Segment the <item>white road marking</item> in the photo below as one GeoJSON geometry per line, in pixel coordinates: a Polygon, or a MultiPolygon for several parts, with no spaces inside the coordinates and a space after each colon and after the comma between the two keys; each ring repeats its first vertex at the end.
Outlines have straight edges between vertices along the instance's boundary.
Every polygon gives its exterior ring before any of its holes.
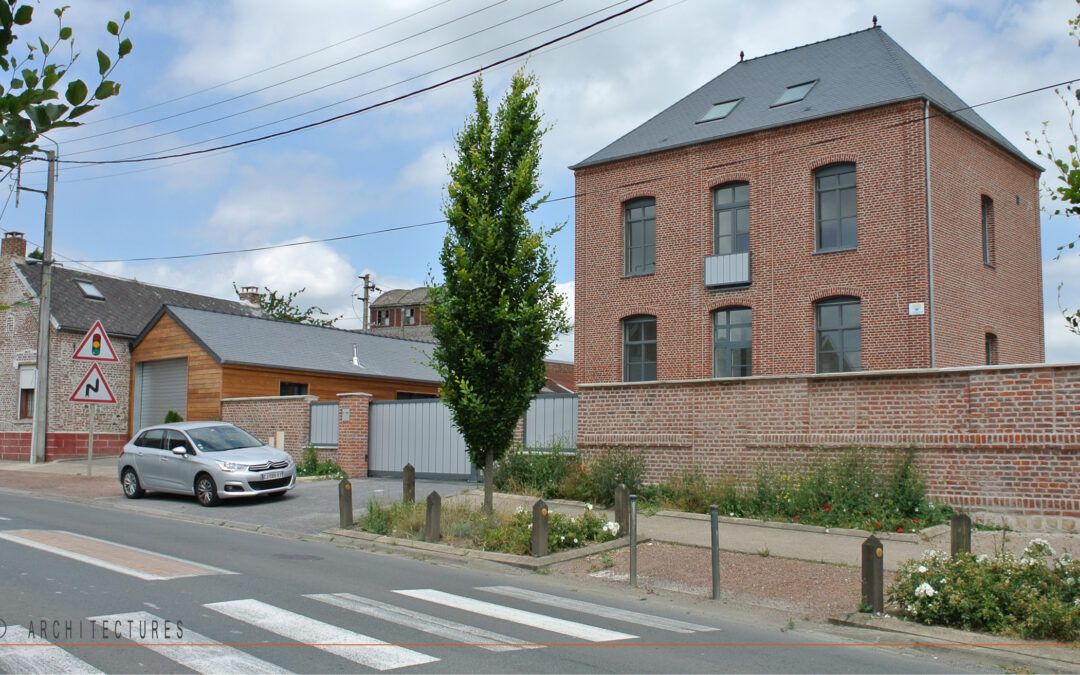
{"type": "Polygon", "coordinates": [[[41,638],[30,636],[20,626],[8,626],[5,634],[0,639],[0,671],[14,673],[98,673],[102,672],[63,649],[41,638]]]}
{"type": "Polygon", "coordinates": [[[0,521],[10,521],[11,519],[12,518],[4,517],[0,517],[0,521]]]}
{"type": "Polygon", "coordinates": [[[163,626],[164,620],[150,613],[141,611],[122,614],[99,616],[91,619],[114,626],[117,621],[122,627],[118,634],[198,673],[286,673],[291,672],[235,648],[224,645],[199,633],[183,628],[179,637],[174,623],[169,638],[165,638],[161,632],[151,632],[152,625],[163,626]]]}
{"type": "Polygon", "coordinates": [[[6,540],[26,546],[58,555],[144,580],[157,581],[211,574],[236,574],[231,571],[173,556],[167,556],[144,549],[60,530],[51,531],[43,530],[14,530],[0,532],[0,539],[6,540]],[[106,547],[131,551],[145,556],[151,561],[163,561],[200,569],[192,572],[169,574],[155,574],[109,561],[98,557],[82,554],[59,546],[55,546],[20,535],[20,533],[37,534],[51,532],[77,538],[106,547]]]}
{"type": "Polygon", "coordinates": [[[513,651],[525,648],[532,650],[542,646],[498,633],[429,615],[348,593],[314,594],[306,596],[338,607],[462,643],[495,652],[513,651]]]}
{"type": "Polygon", "coordinates": [[[532,627],[594,642],[634,639],[638,636],[633,635],[517,609],[447,593],[432,589],[395,590],[396,593],[446,606],[532,627]]]}
{"type": "Polygon", "coordinates": [[[505,596],[512,597],[536,603],[603,617],[644,626],[681,633],[690,633],[702,631],[714,631],[719,629],[703,625],[671,619],[629,610],[625,610],[510,586],[490,586],[477,589],[505,596]]]}
{"type": "Polygon", "coordinates": [[[439,659],[412,650],[397,646],[252,599],[207,604],[203,606],[235,619],[287,638],[381,671],[385,670],[434,662],[439,659]]]}

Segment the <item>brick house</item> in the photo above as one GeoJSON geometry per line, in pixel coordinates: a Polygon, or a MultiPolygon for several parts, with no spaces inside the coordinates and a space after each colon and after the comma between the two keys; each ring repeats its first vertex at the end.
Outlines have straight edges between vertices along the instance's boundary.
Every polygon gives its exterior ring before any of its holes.
{"type": "Polygon", "coordinates": [[[371,302],[368,332],[375,334],[429,341],[433,341],[431,325],[427,320],[425,310],[431,299],[429,290],[425,285],[411,289],[392,289],[384,292],[371,302]]]}
{"type": "Polygon", "coordinates": [[[1040,169],[877,26],[870,29],[738,63],[632,131],[576,165],[576,365],[578,382],[657,381],[1043,362],[1044,358],[1038,191],[1040,169]]]}
{"type": "MultiPolygon", "coordinates": [[[[234,314],[260,314],[258,309],[243,303],[194,294],[126,279],[57,266],[53,267],[49,358],[48,425],[46,440],[46,459],[87,453],[90,406],[67,401],[87,370],[87,364],[70,358],[95,320],[100,320],[110,338],[119,361],[98,364],[117,401],[116,405],[94,405],[95,453],[117,452],[129,436],[129,374],[131,367],[129,346],[164,303],[168,303],[234,314]]],[[[30,459],[33,406],[36,382],[37,342],[41,265],[26,258],[26,241],[20,232],[8,232],[3,238],[0,259],[0,304],[11,307],[0,312],[0,459],[30,459]]]]}

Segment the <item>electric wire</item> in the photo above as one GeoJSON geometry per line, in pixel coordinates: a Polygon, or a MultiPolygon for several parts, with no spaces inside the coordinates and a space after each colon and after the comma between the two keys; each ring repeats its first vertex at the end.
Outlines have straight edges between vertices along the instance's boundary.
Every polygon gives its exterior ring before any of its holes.
{"type": "MultiPolygon", "coordinates": [[[[210,103],[166,116],[116,129],[95,134],[68,139],[66,143],[75,143],[118,133],[173,119],[221,105],[263,92],[310,76],[353,61],[404,42],[433,31],[447,26],[475,15],[504,3],[509,0],[497,0],[496,2],[458,17],[450,21],[429,28],[350,57],[284,80],[210,103]]],[[[312,92],[347,81],[354,78],[346,78],[325,86],[314,89],[303,94],[312,92]]],[[[96,151],[101,148],[81,151],[79,153],[96,151]]],[[[291,100],[294,96],[273,103],[291,100]]],[[[260,106],[249,110],[257,110],[267,106],[260,106]]],[[[216,86],[224,86],[229,83],[224,83],[216,86]]],[[[501,24],[497,24],[489,28],[496,27],[501,24]]],[[[183,128],[176,131],[183,131],[183,128]]],[[[150,136],[154,138],[158,136],[150,136]]]]}
{"type": "MultiPolygon", "coordinates": [[[[583,33],[653,2],[655,0],[641,0],[632,6],[534,46],[424,87],[363,107],[320,120],[261,136],[214,147],[174,154],[107,160],[56,160],[62,163],[92,165],[126,164],[159,161],[215,152],[230,148],[244,146],[316,128],[373,110],[383,108],[476,75],[505,63],[520,59],[547,46],[561,42],[583,33]]],[[[45,158],[35,156],[31,159],[41,160],[45,158]]]]}
{"type": "MultiPolygon", "coordinates": [[[[755,155],[688,170],[668,173],[617,185],[600,190],[588,191],[545,199],[540,206],[582,197],[598,195],[680,176],[757,161],[789,152],[805,149],[912,124],[920,124],[927,120],[949,115],[1078,82],[1080,77],[1056,84],[1039,87],[951,110],[916,117],[860,131],[852,132],[755,155]]],[[[159,260],[174,260],[227,255],[352,239],[387,233],[414,229],[447,223],[445,218],[413,224],[318,239],[248,248],[166,256],[148,256],[133,258],[99,259],[72,262],[101,263],[140,262],[159,260]]]]}
{"type": "MultiPolygon", "coordinates": [[[[84,128],[104,122],[128,116],[180,101],[262,74],[329,50],[351,41],[355,40],[414,17],[451,2],[451,0],[442,0],[435,4],[390,22],[363,32],[340,41],[284,61],[238,77],[166,100],[152,104],[83,123],[84,128]]],[[[83,137],[75,140],[82,140],[90,137],[83,137]]]]}

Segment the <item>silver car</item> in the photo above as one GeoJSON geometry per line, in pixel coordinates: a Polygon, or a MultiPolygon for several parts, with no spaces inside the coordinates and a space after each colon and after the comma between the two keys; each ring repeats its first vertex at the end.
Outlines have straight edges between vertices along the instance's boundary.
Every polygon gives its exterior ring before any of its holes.
{"type": "Polygon", "coordinates": [[[219,422],[184,422],[159,425],[142,429],[122,449],[118,464],[118,474],[125,496],[132,499],[139,498],[148,490],[195,495],[202,506],[215,506],[224,498],[265,494],[277,497],[283,495],[296,484],[296,466],[288,453],[265,445],[245,431],[231,424],[219,422]]]}

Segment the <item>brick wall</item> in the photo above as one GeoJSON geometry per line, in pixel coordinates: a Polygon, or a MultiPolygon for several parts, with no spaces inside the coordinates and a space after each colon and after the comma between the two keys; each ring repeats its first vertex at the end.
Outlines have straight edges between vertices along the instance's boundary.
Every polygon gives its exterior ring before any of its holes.
{"type": "Polygon", "coordinates": [[[368,470],[369,415],[372,395],[365,393],[339,393],[339,449],[337,461],[346,474],[353,478],[366,477],[368,470]]]}
{"type": "Polygon", "coordinates": [[[579,391],[578,447],[587,454],[618,445],[645,450],[649,481],[659,481],[681,469],[697,466],[710,475],[750,478],[761,462],[788,464],[804,461],[819,448],[914,446],[931,497],[977,513],[1032,517],[1049,527],[1067,527],[1080,517],[1080,365],[1040,365],[851,373],[836,375],[781,376],[657,383],[581,384],[579,391]]]}
{"type": "Polygon", "coordinates": [[[281,431],[285,433],[285,449],[298,462],[301,458],[303,449],[309,441],[310,423],[310,403],[319,399],[310,395],[278,396],[230,398],[221,400],[222,420],[240,427],[265,442],[272,440],[276,432],[281,431]]]}
{"type": "MultiPolygon", "coordinates": [[[[58,458],[84,456],[88,455],[88,433],[51,432],[47,435],[46,450],[46,460],[50,461],[58,458]]],[[[30,461],[31,431],[0,432],[0,460],[30,461]]],[[[126,434],[108,433],[99,433],[95,431],[94,440],[94,456],[118,455],[124,445],[129,439],[126,434]]]]}
{"type": "MultiPolygon", "coordinates": [[[[622,378],[622,320],[637,313],[657,316],[658,380],[699,379],[712,375],[712,311],[729,306],[751,307],[753,320],[752,362],[754,375],[814,373],[814,302],[838,294],[862,299],[862,363],[865,370],[930,367],[929,315],[908,316],[908,302],[929,302],[924,141],[921,101],[910,101],[584,168],[576,172],[575,358],[577,382],[619,382],[622,378]],[[712,189],[729,181],[747,181],[750,187],[751,285],[733,290],[704,287],[704,259],[713,252],[712,189]],[[854,162],[857,174],[858,250],[815,253],[815,169],[836,162],[854,162]],[[655,197],[656,266],[653,275],[624,276],[624,203],[638,197],[655,197]]],[[[930,134],[935,256],[936,348],[947,365],[982,365],[984,332],[998,331],[1001,362],[1036,363],[1043,359],[1036,175],[1034,170],[948,119],[938,118],[930,134]],[[983,192],[1002,204],[998,223],[997,270],[983,269],[978,211],[983,192]],[[962,262],[958,272],[948,274],[947,267],[962,262]]]]}

